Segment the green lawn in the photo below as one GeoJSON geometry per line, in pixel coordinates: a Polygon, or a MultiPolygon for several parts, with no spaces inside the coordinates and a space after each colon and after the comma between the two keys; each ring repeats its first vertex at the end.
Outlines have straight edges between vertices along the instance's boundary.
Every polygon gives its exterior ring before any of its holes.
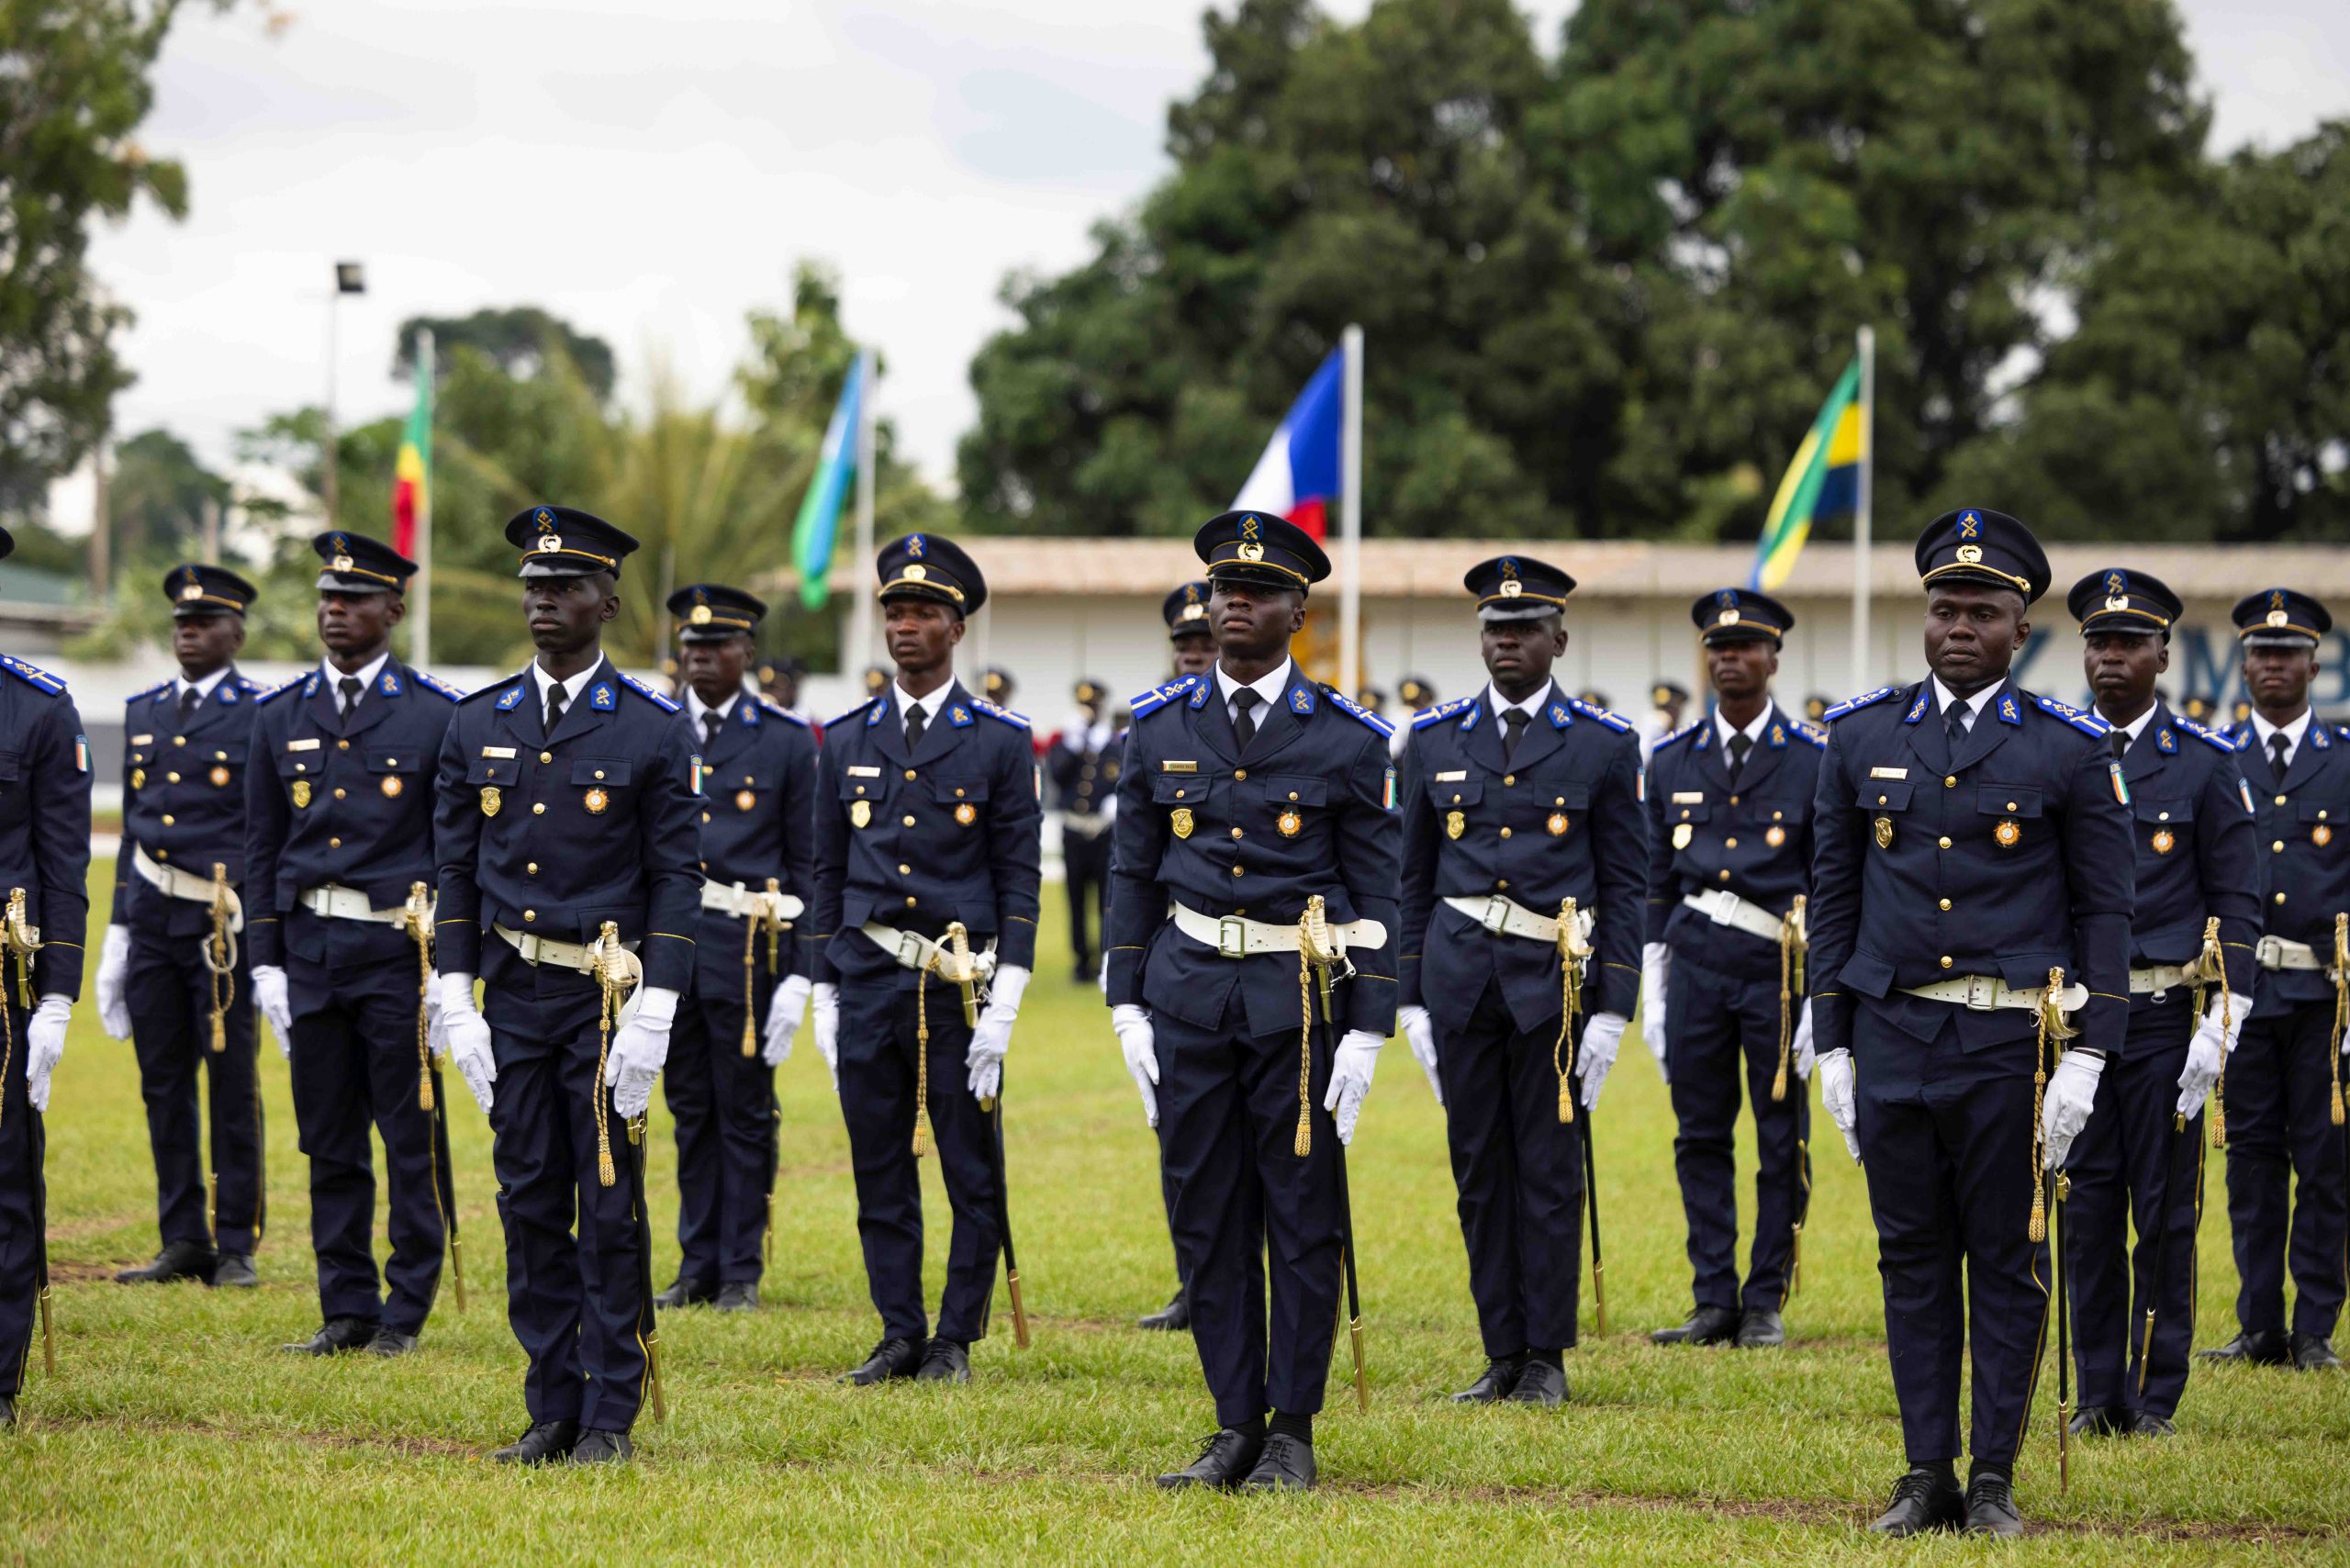
{"type": "MultiPolygon", "coordinates": [[[[1784,1353],[1658,1350],[1643,1331],[1682,1316],[1688,1290],[1664,1092],[1635,1035],[1601,1107],[1600,1166],[1608,1251],[1609,1329],[1569,1356],[1573,1398],[1563,1412],[1457,1411],[1440,1402],[1481,1364],[1438,1112],[1401,1044],[1389,1050],[1352,1154],[1374,1403],[1359,1416],[1340,1374],[1317,1438],[1325,1485],[1305,1500],[1162,1495],[1147,1483],[1214,1424],[1189,1339],[1136,1332],[1131,1319],[1163,1300],[1172,1277],[1148,1137],[1098,1000],[1050,959],[1030,992],[1009,1066],[1012,1199],[1035,1345],[1014,1350],[1005,1301],[968,1388],[844,1389],[833,1381],[877,1337],[856,1245],[845,1139],[827,1078],[807,1038],[780,1075],[785,1132],[775,1258],[755,1317],[677,1313],[662,1323],[670,1419],[639,1428],[640,1463],[623,1473],[507,1473],[479,1456],[521,1428],[520,1353],[503,1325],[502,1257],[485,1121],[450,1078],[471,1308],[459,1316],[447,1290],[418,1352],[399,1361],[292,1359],[274,1349],[316,1326],[305,1182],[280,1057],[264,1045],[272,1199],[258,1292],[119,1288],[105,1276],[155,1249],[152,1185],[132,1058],[83,1006],[54,1089],[48,1161],[61,1366],[52,1381],[33,1354],[21,1430],[0,1443],[0,1560],[50,1562],[680,1561],[957,1558],[1267,1562],[1330,1558],[1450,1561],[1494,1551],[1628,1562],[1832,1562],[1972,1556],[2086,1564],[2209,1561],[2262,1544],[2272,1561],[2350,1561],[2350,1381],[2266,1372],[2198,1373],[2173,1441],[2076,1446],[2071,1495],[2057,1495],[2053,1358],[2019,1485],[2036,1539],[2007,1548],[1946,1539],[1894,1548],[1861,1533],[1901,1462],[1862,1182],[1830,1135],[1784,1353]]],[[[2209,1169],[2199,1339],[2224,1338],[2233,1282],[2216,1157],[2209,1169]]],[[[655,1097],[655,1213],[673,1222],[674,1148],[655,1097]]],[[[934,1304],[947,1210],[929,1176],[934,1304]]],[[[656,1236],[658,1282],[675,1271],[674,1234],[656,1236]]]]}

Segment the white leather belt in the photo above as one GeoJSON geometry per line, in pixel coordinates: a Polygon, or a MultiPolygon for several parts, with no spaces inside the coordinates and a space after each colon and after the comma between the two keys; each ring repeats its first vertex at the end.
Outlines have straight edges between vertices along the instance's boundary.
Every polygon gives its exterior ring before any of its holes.
{"type": "MultiPolygon", "coordinates": [[[[950,946],[912,931],[901,931],[870,921],[860,928],[862,935],[891,956],[901,968],[920,971],[935,967],[941,973],[953,976],[956,962],[950,946]]],[[[996,941],[991,937],[983,947],[971,952],[974,980],[990,974],[995,965],[996,941]]]]}
{"type": "Polygon", "coordinates": [[[322,917],[359,921],[397,926],[404,924],[407,911],[403,905],[379,909],[373,907],[369,897],[360,890],[335,884],[324,884],[302,891],[297,900],[301,906],[322,917]]]}
{"type": "MultiPolygon", "coordinates": [[[[134,868],[140,877],[165,895],[211,907],[218,886],[208,877],[198,877],[152,859],[142,846],[134,846],[134,868]]],[[[233,886],[227,892],[230,914],[229,930],[241,933],[243,924],[241,902],[233,886]]]]}
{"type": "MultiPolygon", "coordinates": [[[[2016,988],[1993,976],[1967,976],[1919,987],[1902,988],[1904,993],[1930,1000],[1961,1004],[1975,1012],[2007,1009],[2034,1011],[2040,1007],[2047,987],[2016,988]]],[[[2057,998],[2062,1011],[2070,1014],[2085,1006],[2089,995],[2087,985],[2077,983],[2065,987],[2057,998]]]]}
{"type": "MultiPolygon", "coordinates": [[[[554,940],[517,931],[500,924],[493,927],[495,933],[528,962],[536,965],[552,965],[573,969],[584,974],[593,974],[594,956],[591,945],[554,940]]],[[[631,941],[622,945],[629,952],[635,952],[638,945],[631,941]]]]}
{"type": "MultiPolygon", "coordinates": [[[[1550,945],[1556,944],[1559,922],[1554,916],[1545,916],[1501,894],[1476,897],[1447,897],[1442,901],[1447,906],[1480,923],[1488,932],[1522,937],[1550,945]]],[[[1572,939],[1577,955],[1589,953],[1589,939],[1595,926],[1595,909],[1577,907],[1572,939]]]]}
{"type": "Polygon", "coordinates": [[[1684,895],[1681,904],[1701,913],[1718,924],[1723,924],[1775,943],[1782,937],[1784,920],[1726,888],[1684,895]]]}
{"type": "MultiPolygon", "coordinates": [[[[1199,912],[1177,902],[1172,905],[1173,921],[1179,931],[1230,959],[1271,953],[1294,953],[1300,950],[1301,927],[1261,922],[1237,915],[1217,917],[1199,912]]],[[[1351,947],[1378,947],[1385,943],[1388,935],[1382,924],[1367,918],[1328,926],[1337,957],[1351,947]]]]}
{"type": "Polygon", "coordinates": [[[1103,813],[1091,812],[1080,812],[1065,810],[1062,813],[1065,830],[1075,832],[1088,839],[1096,837],[1111,826],[1110,821],[1103,813]]]}
{"type": "Polygon", "coordinates": [[[741,883],[726,884],[705,880],[700,892],[700,908],[725,913],[735,918],[743,918],[770,912],[778,921],[794,921],[804,910],[803,901],[793,895],[750,889],[741,883]]]}
{"type": "Polygon", "coordinates": [[[2328,968],[2326,963],[2310,945],[2265,935],[2255,945],[2255,956],[2261,967],[2270,969],[2316,970],[2328,968]]]}
{"type": "Polygon", "coordinates": [[[2165,965],[2132,969],[2129,973],[2129,990],[2133,994],[2157,994],[2177,987],[2193,983],[2197,977],[2194,966],[2165,965]]]}

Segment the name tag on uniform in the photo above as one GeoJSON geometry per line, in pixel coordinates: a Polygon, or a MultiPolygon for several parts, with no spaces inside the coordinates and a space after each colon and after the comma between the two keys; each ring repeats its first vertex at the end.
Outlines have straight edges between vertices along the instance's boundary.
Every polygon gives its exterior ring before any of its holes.
{"type": "Polygon", "coordinates": [[[1674,791],[1672,795],[1672,804],[1685,804],[1703,803],[1706,798],[1703,791],[1674,791]]]}
{"type": "Polygon", "coordinates": [[[1198,767],[1196,760],[1182,760],[1162,759],[1162,773],[1196,774],[1198,767]]]}
{"type": "Polygon", "coordinates": [[[1439,783],[1465,781],[1468,776],[1465,769],[1458,770],[1441,770],[1435,775],[1435,781],[1439,783]]]}
{"type": "Polygon", "coordinates": [[[319,749],[321,743],[317,736],[304,739],[291,740],[286,744],[286,751],[291,752],[309,751],[319,749]]]}
{"type": "Polygon", "coordinates": [[[493,759],[514,759],[518,754],[516,748],[509,746],[483,746],[482,751],[482,757],[493,759]]]}
{"type": "Polygon", "coordinates": [[[846,768],[846,775],[853,778],[878,778],[882,770],[877,766],[852,765],[846,768]]]}
{"type": "Polygon", "coordinates": [[[1873,767],[1870,772],[1870,778],[1880,779],[1905,780],[1908,771],[1906,767],[1873,767]]]}
{"type": "Polygon", "coordinates": [[[152,745],[154,738],[151,733],[146,734],[134,734],[129,737],[131,744],[137,745],[152,745]]]}

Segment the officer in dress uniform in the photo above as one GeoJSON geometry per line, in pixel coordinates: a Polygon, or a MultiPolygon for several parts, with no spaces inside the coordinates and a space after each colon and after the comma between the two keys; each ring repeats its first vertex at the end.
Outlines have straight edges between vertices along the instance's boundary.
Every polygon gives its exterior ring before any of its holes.
{"type": "Polygon", "coordinates": [[[1658,743],[1666,735],[1681,728],[1691,693],[1676,681],[1662,680],[1651,687],[1651,707],[1633,722],[1644,766],[1658,743]]]}
{"type": "Polygon", "coordinates": [[[701,760],[675,703],[615,669],[600,648],[600,630],[619,614],[618,575],[637,541],[601,519],[567,508],[539,505],[511,518],[505,535],[521,552],[522,612],[537,654],[529,667],[462,700],[438,757],[435,808],[440,981],[448,1052],[490,1119],[506,1244],[509,1324],[527,1355],[525,1433],[490,1457],[501,1462],[624,1463],[633,1453],[630,1432],[649,1392],[659,1412],[659,1372],[643,1176],[642,1120],[666,1056],[680,995],[693,981],[702,875],[699,854],[701,760]],[[486,1004],[476,1005],[475,976],[486,980],[486,1004]]]}
{"type": "Polygon", "coordinates": [[[968,1383],[969,1345],[986,1336],[1006,1209],[1000,1126],[992,1114],[1016,1013],[1034,964],[1040,882],[1040,787],[1027,719],[969,693],[953,675],[953,652],[988,592],[979,567],[957,544],[918,532],[886,544],[877,556],[885,640],[897,671],[887,690],[827,724],[814,810],[814,1011],[819,1047],[834,1072],[850,1139],[869,1294],[883,1321],[882,1338],[845,1380],[862,1387],[898,1378],[968,1383]],[[934,1335],[922,1294],[923,1232],[918,1157],[934,1147],[954,1216],[946,1283],[934,1335]]]}
{"type": "Polygon", "coordinates": [[[2050,582],[2044,553],[2020,521],[1972,507],[1936,519],[1914,553],[1926,592],[1926,681],[1868,692],[1832,708],[1815,801],[1809,931],[1822,1103],[1864,1170],[1879,1245],[1889,1353],[1909,1466],[1874,1529],[1900,1536],[1950,1525],[2002,1536],[2021,1532],[2011,1482],[2051,1310],[2047,1232],[2066,1152],[2091,1112],[2104,1059],[2121,1050],[2128,1017],[2129,932],[2133,884],[2128,789],[2103,721],[2015,686],[2009,665],[2031,633],[2026,612],[2050,582]],[[1957,1482],[1962,1361],[1972,1355],[1972,1473],[1963,1494],[1957,1482]]]}
{"type": "MultiPolygon", "coordinates": [[[[1407,676],[1398,682],[1398,699],[1405,714],[1416,715],[1438,705],[1438,700],[1437,689],[1430,681],[1422,677],[1407,676]]],[[[1391,742],[1391,754],[1399,763],[1413,733],[1409,723],[1396,725],[1396,732],[1391,742]]]]}
{"type": "Polygon", "coordinates": [[[1455,1401],[1560,1405],[1568,1395],[1562,1351],[1577,1342],[1584,1171],[1582,1138],[1637,1000],[1644,862],[1637,740],[1629,722],[1562,694],[1550,672],[1568,643],[1562,610],[1574,579],[1531,556],[1502,556],[1472,567],[1463,581],[1476,602],[1489,684],[1483,692],[1416,715],[1399,797],[1404,841],[1401,935],[1401,1031],[1447,1114],[1448,1141],[1487,1368],[1455,1401]]]}
{"type": "Polygon", "coordinates": [[[108,1035],[135,1044],[157,1178],[162,1249],[150,1264],[117,1274],[123,1282],[159,1282],[192,1277],[223,1287],[257,1285],[252,1259],[266,1218],[263,1126],[241,900],[246,846],[246,767],[257,686],[234,668],[253,586],[218,566],[185,563],[167,573],[162,588],[173,606],[173,651],[182,674],[130,698],[127,706],[123,833],[111,916],[95,983],[101,1021],[108,1035]],[[199,1062],[209,1080],[211,1200],[209,1207],[197,1114],[199,1062]]]}
{"type": "Polygon", "coordinates": [[[1236,510],[1204,523],[1193,542],[1213,583],[1209,614],[1221,647],[1215,670],[1163,685],[1136,698],[1118,796],[1106,1000],[1174,1189],[1173,1226],[1197,1347],[1220,1425],[1191,1467],[1158,1478],[1160,1485],[1304,1489],[1315,1479],[1311,1420],[1322,1405],[1336,1321],[1345,1228],[1341,1157],[1394,1014],[1399,836],[1386,724],[1295,667],[1288,650],[1304,623],[1306,589],[1331,570],[1321,546],[1293,523],[1259,512],[1236,510]],[[1334,962],[1310,965],[1305,924],[1315,913],[1327,916],[1320,950],[1334,962]],[[1306,1002],[1322,989],[1310,968],[1329,977],[1327,1007],[1306,1002]]]}
{"type": "Polygon", "coordinates": [[[1695,1309],[1682,1325],[1652,1333],[1655,1342],[1780,1347],[1810,1185],[1808,1079],[1812,1064],[1812,1010],[1806,994],[1803,907],[1810,890],[1811,807],[1826,734],[1779,708],[1770,688],[1793,614],[1779,601],[1754,590],[1725,587],[1693,604],[1717,703],[1713,713],[1662,738],[1651,754],[1647,789],[1649,854],[1642,994],[1644,1036],[1668,1083],[1678,1128],[1674,1156],[1687,1225],[1695,1309]],[[1738,1274],[1734,1138],[1742,1083],[1753,1108],[1758,1159],[1754,1240],[1742,1293],[1738,1274]]]}
{"type": "Polygon", "coordinates": [[[312,540],[321,561],[317,623],[326,652],[319,667],[257,698],[247,780],[247,937],[255,1000],[288,1059],[300,1147],[310,1161],[311,1230],[322,1323],[313,1337],[284,1349],[318,1355],[363,1350],[393,1356],[411,1349],[435,1300],[453,1196],[441,1085],[425,1025],[439,1004],[428,971],[431,915],[422,892],[435,881],[431,778],[459,694],[395,658],[390,644],[416,566],[376,540],[336,530],[312,540]],[[386,1148],[390,1256],[380,1287],[372,1241],[375,1197],[370,1125],[386,1148]]]}
{"type": "Polygon", "coordinates": [[[2261,920],[2253,823],[2236,754],[2227,738],[2172,712],[2156,693],[2182,604],[2164,583],[2119,566],[2084,576],[2067,596],[2084,640],[2084,672],[2132,797],[2135,886],[2128,1030],[2098,1091],[2103,1103],[2070,1151],[2066,1248],[2081,1406],[2073,1429],[2088,1434],[2167,1436],[2186,1381],[2192,1337],[2204,1103],[2251,1011],[2255,948],[2261,920]]]}
{"type": "MultiPolygon", "coordinates": [[[[86,919],[91,796],[88,743],[63,681],[14,656],[0,655],[0,746],[14,759],[15,776],[0,795],[0,886],[7,900],[0,917],[0,1006],[6,1013],[0,1064],[0,1431],[14,1427],[38,1315],[43,1314],[48,1289],[43,1116],[49,1106],[51,1075],[64,1050],[70,1011],[80,991],[86,919]]],[[[0,560],[13,552],[13,536],[0,528],[0,560]]]]}
{"type": "Polygon", "coordinates": [[[2346,1194],[2341,1085],[2350,1070],[2338,1052],[2350,1042],[2335,1022],[2345,985],[2341,953],[2350,934],[2350,730],[2319,722],[2308,702],[2321,642],[2333,626],[2327,608],[2295,589],[2279,588],[2248,596],[2234,608],[2252,711],[2232,734],[2256,812],[2255,859],[2264,863],[2266,907],[2254,1010],[2221,1083],[2230,1219],[2239,1276],[2238,1336],[2207,1358],[2318,1370],[2340,1365],[2330,1340],[2344,1301],[2346,1194]],[[2288,1334],[2283,1290],[2288,1271],[2297,1293],[2288,1334]]]}
{"type": "Polygon", "coordinates": [[[748,690],[745,682],[766,605],[748,592],[701,583],[680,589],[666,603],[678,630],[686,713],[702,761],[706,797],[699,810],[702,872],[694,985],[681,1002],[663,1084],[678,1146],[680,1270],[655,1304],[665,1308],[711,1301],[722,1312],[756,1309],[765,1237],[770,1228],[778,1150],[774,1070],[787,1058],[811,992],[803,913],[811,895],[811,823],[818,746],[810,723],[748,690]]]}
{"type": "Polygon", "coordinates": [[[1062,847],[1076,981],[1089,986],[1098,980],[1097,928],[1105,930],[1108,868],[1111,847],[1108,810],[1119,767],[1116,736],[1107,711],[1107,691],[1099,681],[1086,678],[1073,688],[1075,709],[1046,752],[1046,765],[1061,814],[1062,847]]]}

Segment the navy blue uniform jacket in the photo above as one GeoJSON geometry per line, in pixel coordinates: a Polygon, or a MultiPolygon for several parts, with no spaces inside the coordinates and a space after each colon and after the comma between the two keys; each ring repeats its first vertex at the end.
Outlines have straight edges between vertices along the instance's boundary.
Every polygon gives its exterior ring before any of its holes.
{"type": "Polygon", "coordinates": [[[124,774],[124,844],[118,858],[113,920],[163,935],[194,935],[211,930],[207,904],[165,896],[133,872],[134,846],[162,863],[208,880],[215,864],[225,866],[228,879],[242,899],[246,849],[246,772],[252,733],[253,701],[262,689],[231,666],[180,727],[174,682],[167,681],[127,700],[124,774]]]}
{"type": "Polygon", "coordinates": [[[88,745],[74,705],[61,679],[12,656],[0,659],[0,895],[19,887],[26,892],[28,920],[40,931],[43,946],[33,960],[34,994],[79,999],[84,961],[91,800],[88,745]]]}
{"type": "Polygon", "coordinates": [[[2334,1000],[2334,984],[2328,977],[2335,916],[2350,910],[2350,726],[2329,726],[2313,716],[2281,779],[2275,777],[2272,759],[2262,747],[2249,720],[2232,733],[2256,814],[2256,858],[2264,867],[2265,934],[2311,946],[2324,964],[2318,969],[2277,969],[2262,972],[2255,998],[2255,1016],[2277,1016],[2295,1006],[2334,1000]]]}
{"type": "MultiPolygon", "coordinates": [[[[778,946],[778,969],[767,979],[809,972],[808,914],[812,903],[812,805],[819,751],[809,722],[745,692],[713,740],[704,739],[704,800],[701,809],[701,860],[710,880],[760,891],[771,877],[778,880],[780,891],[800,898],[804,908],[778,946]]],[[[699,969],[718,995],[739,999],[743,984],[741,950],[745,926],[741,918],[707,909],[701,913],[697,946],[699,969]]],[[[755,959],[765,965],[765,944],[762,937],[755,959]]]]}
{"type": "Polygon", "coordinates": [[[2256,967],[2253,946],[2261,933],[2261,868],[2255,843],[2255,819],[2236,750],[2224,736],[2177,715],[2158,700],[2153,718],[2124,755],[2124,769],[2132,798],[2135,890],[2131,960],[2132,967],[2189,965],[2201,954],[2208,918],[2218,916],[2227,988],[2239,996],[2253,996],[2256,967]]]}

